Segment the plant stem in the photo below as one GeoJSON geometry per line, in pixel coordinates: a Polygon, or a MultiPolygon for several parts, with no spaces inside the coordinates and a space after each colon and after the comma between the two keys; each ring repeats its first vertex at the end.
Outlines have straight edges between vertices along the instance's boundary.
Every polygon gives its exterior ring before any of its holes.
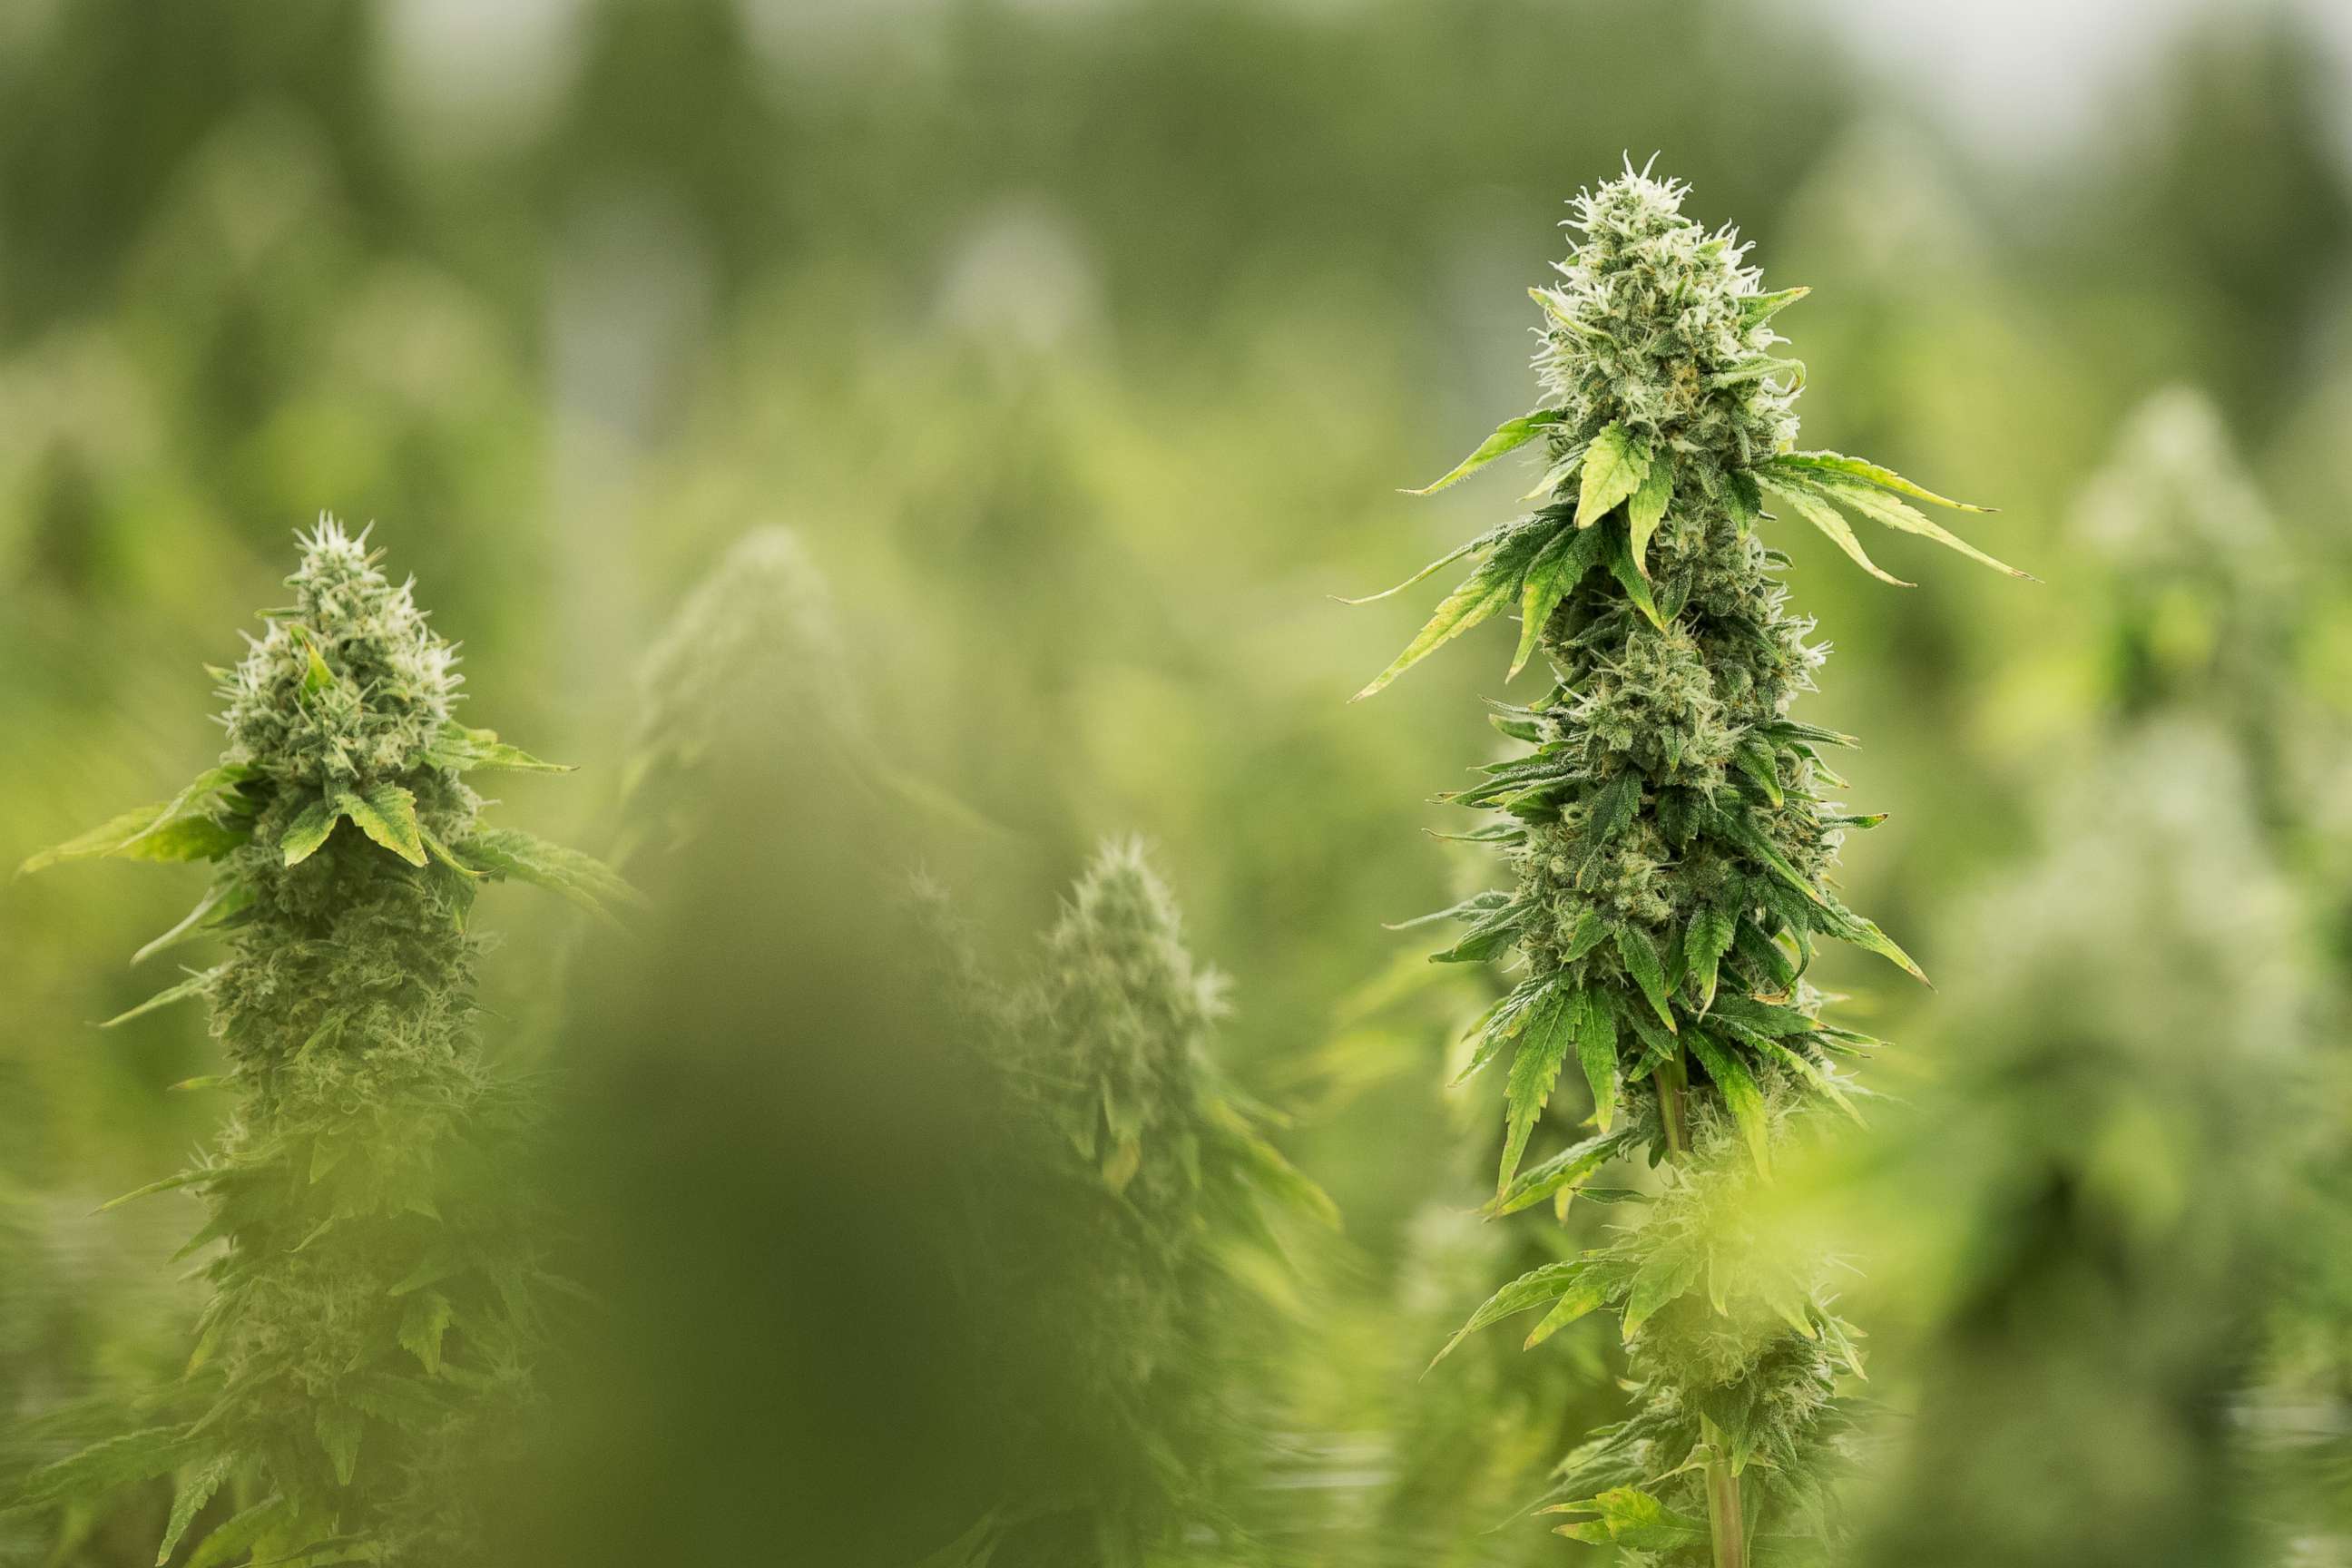
{"type": "Polygon", "coordinates": [[[1683,1121],[1683,1087],[1678,1079],[1669,1077],[1667,1069],[1662,1067],[1654,1072],[1654,1082],[1657,1093],[1664,1139],[1670,1154],[1678,1156],[1685,1152],[1683,1121]]]}
{"type": "Polygon", "coordinates": [[[1720,1431],[1711,1420],[1702,1416],[1702,1434],[1713,1451],[1706,1468],[1706,1489],[1713,1568],[1746,1568],[1747,1557],[1739,1484],[1725,1447],[1720,1431]]]}

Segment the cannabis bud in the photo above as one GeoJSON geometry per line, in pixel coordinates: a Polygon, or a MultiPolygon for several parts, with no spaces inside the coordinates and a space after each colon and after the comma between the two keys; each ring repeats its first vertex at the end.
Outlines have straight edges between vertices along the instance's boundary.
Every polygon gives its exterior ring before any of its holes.
{"type": "Polygon", "coordinates": [[[481,769],[554,769],[453,715],[460,682],[453,652],[360,537],[322,518],[288,584],[294,592],[234,670],[218,670],[229,744],[221,762],[169,800],[140,808],[26,863],[104,856],[213,863],[212,885],[191,914],[139,956],[208,933],[226,936],[229,955],[122,1016],[199,994],[208,999],[237,1105],[216,1149],[194,1167],[142,1191],[194,1188],[210,1216],[186,1251],[223,1241],[205,1271],[213,1285],[188,1378],[161,1402],[173,1419],[36,1471],[15,1501],[40,1504],[176,1470],[183,1479],[162,1551],[167,1557],[215,1494],[226,1490],[239,1507],[205,1539],[206,1559],[306,1560],[441,1560],[469,1534],[437,1473],[470,1432],[528,1398],[541,1275],[527,1203],[509,1175],[512,1145],[535,1121],[529,1096],[492,1073],[475,1031],[474,966],[481,945],[466,921],[479,885],[504,878],[540,883],[601,911],[627,890],[593,860],[514,830],[486,828],[466,775],[481,769]]]}
{"type": "Polygon", "coordinates": [[[1494,705],[1496,728],[1529,748],[1444,798],[1504,817],[1474,837],[1507,855],[1514,880],[1443,912],[1468,928],[1439,962],[1481,962],[1516,952],[1525,977],[1476,1023],[1469,1073],[1507,1059],[1506,1133],[1493,1214],[1569,1201],[1610,1160],[1641,1152],[1671,1166],[1649,1219],[1614,1245],[1522,1277],[1481,1308],[1464,1332],[1517,1311],[1549,1307],[1534,1341],[1604,1305],[1618,1310],[1638,1382],[1638,1413],[1574,1457],[1562,1505],[1576,1537],[1668,1555],[1741,1550],[1759,1512],[1786,1530],[1810,1510],[1835,1424],[1828,1391],[1838,1369],[1858,1370],[1846,1328],[1802,1259],[1767,1270],[1717,1221],[1743,1160],[1760,1176],[1791,1117],[1821,1103],[1850,1109],[1844,1063],[1876,1042],[1825,1021],[1805,973],[1821,935],[1860,944],[1917,973],[1900,947],[1832,893],[1827,878],[1844,833],[1876,823],[1825,798],[1841,783],[1822,754],[1850,740],[1789,716],[1822,657],[1772,574],[1790,563],[1763,542],[1767,501],[1786,506],[1877,576],[1845,513],[1931,538],[2008,572],[1909,504],[1958,506],[1876,465],[1829,452],[1793,451],[1801,363],[1773,354],[1772,320],[1807,290],[1765,291],[1732,230],[1707,231],[1681,211],[1686,187],[1630,170],[1573,203],[1578,240],[1556,286],[1531,290],[1545,317],[1538,357],[1545,405],[1506,424],[1431,491],[1533,442],[1549,460],[1533,511],[1477,537],[1418,574],[1469,555],[1479,563],[1365,697],[1441,646],[1513,605],[1522,619],[1513,673],[1541,653],[1555,683],[1531,705],[1494,705]],[[1523,1171],[1523,1154],[1565,1068],[1591,1092],[1595,1135],[1523,1171]],[[1761,1507],[1743,1522],[1739,1479],[1756,1455],[1769,1455],[1761,1507]],[[1740,1250],[1744,1300],[1727,1299],[1726,1247],[1740,1250]]]}

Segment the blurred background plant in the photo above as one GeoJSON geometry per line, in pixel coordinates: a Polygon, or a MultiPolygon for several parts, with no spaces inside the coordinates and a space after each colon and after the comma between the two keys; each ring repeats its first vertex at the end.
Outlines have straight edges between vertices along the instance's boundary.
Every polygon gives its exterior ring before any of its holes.
{"type": "MultiPolygon", "coordinates": [[[[641,707],[630,676],[688,586],[751,522],[797,531],[836,598],[863,710],[893,770],[934,782],[1002,833],[971,853],[971,914],[1012,946],[1049,924],[1070,871],[1105,835],[1143,829],[1183,895],[1194,949],[1230,972],[1238,1005],[1213,1049],[1242,1091],[1301,1111],[1282,1149],[1348,1217],[1344,1239],[1316,1244],[1298,1288],[1312,1331],[1262,1352],[1255,1380],[1287,1414],[1290,1459],[1268,1471],[1300,1562],[1486,1565],[1600,1558],[1523,1520],[1569,1434],[1609,1406],[1604,1336],[1471,1345],[1422,1380],[1432,1335],[1534,1258],[1464,1216],[1485,1196],[1446,1056],[1485,995],[1375,927],[1471,890],[1475,854],[1406,833],[1434,757],[1467,757],[1463,713],[1505,690],[1481,657],[1432,662],[1381,713],[1341,701],[1416,624],[1418,605],[1346,612],[1324,596],[1386,582],[1486,523],[1490,497],[1398,498],[1524,402],[1522,288],[1545,280],[1572,191],[1650,151],[1734,216],[1777,284],[1809,284],[1807,437],[2001,505],[1970,537],[2049,580],[2024,590],[1896,545],[1897,595],[1788,530],[1809,608],[1844,658],[1808,717],[1865,737],[1853,797],[1895,813],[1848,849],[1842,897],[1867,910],[1937,978],[1928,996],[1862,958],[1825,953],[1861,1026],[1964,1063],[1981,1030],[2135,1016],[2143,978],[2100,965],[2065,985],[2026,984],[1947,913],[1989,878],[2034,889],[2076,778],[2115,785],[2158,824],[2188,789],[2242,777],[2252,827],[2195,837],[2180,896],[2225,909],[2269,877],[2284,886],[2281,984],[2315,1073],[2342,1055],[2336,979],[2352,966],[2342,767],[2325,740],[2352,692],[2352,101],[2339,7],[2311,4],[1865,6],[1859,0],[454,0],[187,6],[48,0],[0,7],[0,864],[80,827],[85,801],[141,799],[217,749],[183,721],[290,536],[321,510],[396,529],[503,731],[586,768],[569,789],[520,776],[509,802],[550,837],[600,846],[619,805],[641,707]],[[2226,646],[2252,662],[2277,756],[2242,751],[2235,696],[2193,747],[2137,747],[2114,684],[2134,547],[2106,554],[2070,523],[2127,421],[2160,388],[2189,382],[2270,513],[2291,636],[2226,637],[2147,599],[2163,656],[2226,646]]],[[[840,1311],[770,1315],[763,1331],[616,1373],[642,1426],[582,1429],[582,1474],[649,1432],[675,1446],[639,1479],[666,1529],[591,1543],[716,1561],[758,1552],[752,1521],[727,1516],[780,1473],[836,1487],[826,1508],[767,1517],[811,1555],[858,1505],[896,1507],[894,1546],[940,1545],[986,1505],[986,1435],[933,1424],[935,1392],[988,1360],[918,1273],[877,1264],[848,1232],[881,1226],[925,1252],[926,1202],[988,1156],[961,1143],[944,1072],[896,1119],[828,1119],[733,1056],[677,1090],[677,1161],[641,1145],[574,1196],[604,1205],[613,1246],[700,1279],[641,1279],[618,1320],[666,1323],[708,1302],[754,1302],[824,1274],[840,1311]],[[726,1193],[738,1229],[722,1264],[682,1224],[681,1172],[726,1193]],[[931,1437],[922,1483],[839,1484],[931,1437]],[[771,1376],[743,1376],[746,1347],[835,1336],[771,1376]],[[776,1399],[797,1397],[806,1427],[778,1433],[776,1399]]],[[[88,1211],[169,1172],[216,1131],[217,1107],[166,1086],[218,1069],[194,1015],[158,1013],[104,1036],[145,991],[112,957],[180,912],[184,887],[104,866],[0,897],[0,1447],[173,1372],[196,1303],[163,1264],[179,1215],[88,1211]]],[[[804,919],[742,890],[803,839],[706,839],[679,860],[709,884],[634,1009],[586,1016],[695,1071],[696,1031],[756,1030],[817,1007],[847,1038],[952,1033],[919,1007],[874,1010],[845,988],[896,974],[884,924],[804,919]],[[780,988],[731,1012],[691,989],[757,972],[780,988]]],[[[2294,1443],[2231,1447],[2294,1489],[2342,1499],[2343,1298],[2319,1264],[2279,1300],[2299,1331],[2263,1330],[2277,1397],[2229,1405],[2294,1443]]],[[[1932,1195],[1870,1229],[1874,1382],[1899,1406],[1968,1258],[1932,1195]]],[[[485,997],[516,1037],[488,1043],[594,1063],[639,1058],[579,1030],[548,1029],[548,966],[568,911],[513,901],[485,997]]],[[[142,1563],[169,1492],[59,1543],[0,1519],[0,1563],[142,1563]]],[[[2302,1149],[2279,1175],[2291,1250],[2342,1223],[2341,1152],[2302,1149]]],[[[2262,1217],[2252,1191],[2200,1185],[2185,1249],[2262,1217]]],[[[799,796],[814,842],[898,830],[820,791],[799,796]]],[[[843,1065],[833,1093],[926,1081],[923,1052],[843,1065]]],[[[2155,1016],[2135,1058],[2189,1075],[2207,1047],[2155,1016]]],[[[2062,1075],[2050,1124],[2098,1124],[2100,1075],[2062,1075]]],[[[2190,1279],[2257,1289],[2243,1253],[2186,1259],[2190,1279]]],[[[631,1072],[595,1080],[594,1105],[644,1099],[631,1072]]],[[[2100,1313],[2046,1313],[2052,1334],[2105,1331],[2100,1313]]],[[[2339,1126],[2324,1087],[2290,1109],[2339,1126]]],[[[731,822],[762,822],[760,799],[730,798],[731,822]]]]}

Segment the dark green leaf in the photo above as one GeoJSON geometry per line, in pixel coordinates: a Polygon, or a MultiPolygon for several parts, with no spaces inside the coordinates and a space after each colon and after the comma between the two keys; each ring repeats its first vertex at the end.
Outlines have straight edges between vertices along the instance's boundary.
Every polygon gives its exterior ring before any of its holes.
{"type": "Polygon", "coordinates": [[[1759,1171],[1769,1174],[1769,1131],[1762,1095],[1752,1076],[1733,1052],[1722,1047],[1703,1030],[1692,1030],[1685,1037],[1692,1053],[1717,1089],[1725,1105],[1744,1135],[1759,1171]]]}
{"type": "Polygon", "coordinates": [[[1628,926],[1618,926],[1615,932],[1617,949],[1628,972],[1668,1033],[1677,1033],[1665,986],[1663,967],[1654,942],[1644,932],[1628,926]]]}
{"type": "Polygon", "coordinates": [[[1589,1005],[1586,994],[1562,984],[1553,986],[1532,1012],[1518,1046],[1507,1085],[1507,1141],[1503,1149],[1496,1184],[1498,1195],[1508,1188],[1534,1125],[1548,1102],[1565,1058],[1575,1042],[1589,1005]]]}

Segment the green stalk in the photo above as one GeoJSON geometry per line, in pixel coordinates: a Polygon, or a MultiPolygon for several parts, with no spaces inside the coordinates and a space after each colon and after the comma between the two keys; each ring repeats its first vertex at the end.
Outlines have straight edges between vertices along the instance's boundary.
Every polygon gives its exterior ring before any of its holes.
{"type": "Polygon", "coordinates": [[[1712,1420],[1702,1419],[1702,1433],[1714,1451],[1706,1468],[1707,1514],[1714,1568],[1746,1568],[1747,1556],[1739,1483],[1725,1448],[1722,1434],[1712,1420]]]}

